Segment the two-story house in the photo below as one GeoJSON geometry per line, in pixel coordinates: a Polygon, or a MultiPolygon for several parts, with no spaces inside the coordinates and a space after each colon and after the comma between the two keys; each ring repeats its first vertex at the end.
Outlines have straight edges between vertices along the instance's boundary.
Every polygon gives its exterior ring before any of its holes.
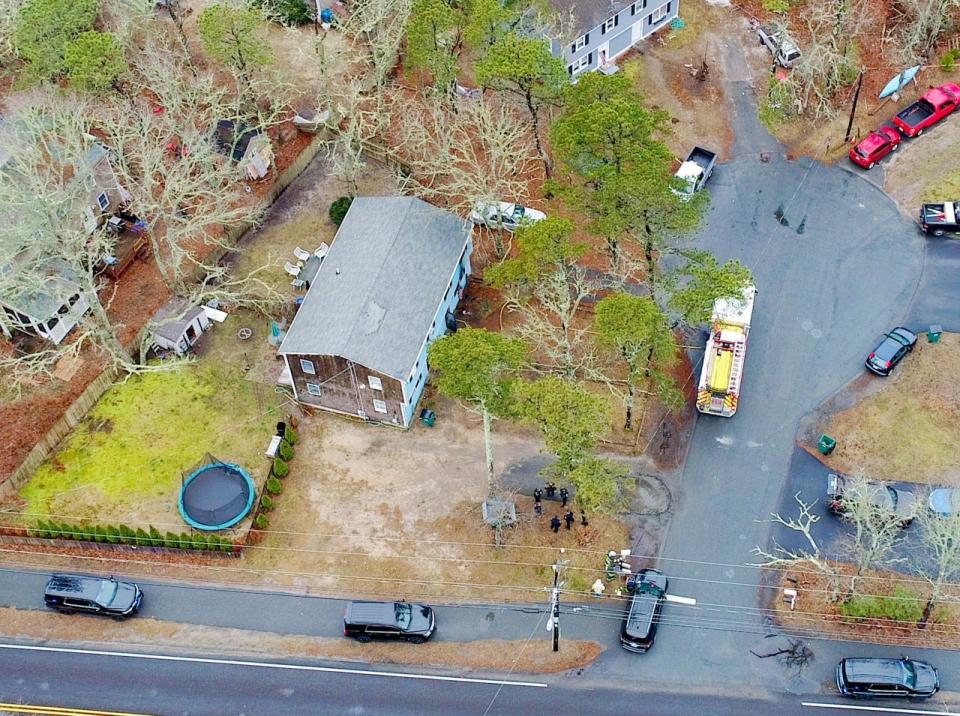
{"type": "Polygon", "coordinates": [[[427,353],[430,342],[456,326],[454,314],[471,271],[471,227],[458,216],[411,197],[355,197],[278,351],[286,363],[286,376],[297,400],[306,405],[396,426],[409,427],[428,379],[427,353]]]}
{"type": "Polygon", "coordinates": [[[570,75],[573,79],[582,72],[610,68],[616,58],[623,54],[638,42],[668,25],[670,21],[678,15],[680,0],[637,0],[633,2],[602,0],[550,0],[551,8],[562,16],[572,16],[575,22],[574,29],[576,36],[569,44],[562,44],[557,40],[553,40],[551,49],[554,56],[562,58],[570,75]]]}

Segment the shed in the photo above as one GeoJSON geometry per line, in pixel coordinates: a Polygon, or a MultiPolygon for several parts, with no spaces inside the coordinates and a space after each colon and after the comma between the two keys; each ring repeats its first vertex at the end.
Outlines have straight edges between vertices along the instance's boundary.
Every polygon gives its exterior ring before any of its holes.
{"type": "Polygon", "coordinates": [[[159,308],[151,319],[149,328],[154,345],[161,349],[172,351],[180,356],[185,355],[203,333],[212,325],[211,321],[203,307],[197,306],[180,297],[175,297],[159,308]]]}

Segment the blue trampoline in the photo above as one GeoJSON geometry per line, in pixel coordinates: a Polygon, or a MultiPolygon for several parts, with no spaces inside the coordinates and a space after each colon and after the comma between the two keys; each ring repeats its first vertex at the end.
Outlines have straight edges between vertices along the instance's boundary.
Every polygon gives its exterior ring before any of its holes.
{"type": "Polygon", "coordinates": [[[255,487],[252,480],[245,470],[237,465],[213,460],[204,464],[192,471],[184,480],[179,499],[179,509],[182,517],[190,525],[198,530],[213,531],[225,529],[235,525],[248,515],[253,506],[255,498],[255,487]]]}

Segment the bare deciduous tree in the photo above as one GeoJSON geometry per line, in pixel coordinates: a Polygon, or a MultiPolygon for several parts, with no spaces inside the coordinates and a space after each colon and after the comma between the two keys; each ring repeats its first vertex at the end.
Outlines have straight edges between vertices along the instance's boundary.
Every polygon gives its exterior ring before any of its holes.
{"type": "Polygon", "coordinates": [[[411,189],[417,195],[445,205],[465,215],[478,202],[491,203],[506,199],[522,202],[527,190],[526,178],[537,157],[528,132],[518,119],[513,109],[502,104],[479,100],[465,100],[454,111],[447,102],[438,98],[396,113],[394,128],[396,134],[395,153],[410,170],[411,189]]]}
{"type": "Polygon", "coordinates": [[[892,556],[893,548],[902,535],[902,527],[913,517],[913,513],[897,512],[887,495],[888,486],[867,480],[862,474],[845,476],[842,494],[837,497],[844,519],[852,530],[841,539],[840,549],[855,564],[856,570],[849,582],[847,598],[852,598],[856,593],[857,584],[864,571],[890,565],[903,560],[892,556]]]}
{"type": "Polygon", "coordinates": [[[785,517],[775,512],[767,522],[778,524],[801,535],[807,543],[807,548],[787,548],[774,539],[772,550],[757,546],[751,551],[763,560],[758,566],[771,567],[798,567],[805,563],[811,565],[831,580],[833,592],[832,599],[837,600],[840,594],[840,574],[833,564],[824,554],[812,533],[814,526],[821,518],[813,512],[816,502],[805,502],[798,492],[793,496],[798,506],[798,517],[785,517]]]}
{"type": "Polygon", "coordinates": [[[903,60],[909,63],[929,60],[933,48],[942,35],[949,30],[956,18],[957,11],[960,7],[960,0],[897,0],[891,4],[896,19],[887,34],[887,39],[895,43],[903,60]]]}
{"type": "Polygon", "coordinates": [[[385,88],[391,72],[397,64],[407,22],[413,4],[412,0],[359,0],[351,3],[352,14],[342,25],[343,32],[353,39],[356,47],[369,57],[372,72],[369,78],[377,100],[378,110],[383,99],[385,88]]]}
{"type": "Polygon", "coordinates": [[[922,532],[924,545],[929,549],[932,564],[924,565],[922,572],[931,585],[931,591],[923,612],[919,628],[924,628],[930,617],[934,607],[943,599],[946,586],[960,580],[960,512],[953,512],[949,514],[939,514],[931,509],[918,512],[918,522],[922,532]]]}

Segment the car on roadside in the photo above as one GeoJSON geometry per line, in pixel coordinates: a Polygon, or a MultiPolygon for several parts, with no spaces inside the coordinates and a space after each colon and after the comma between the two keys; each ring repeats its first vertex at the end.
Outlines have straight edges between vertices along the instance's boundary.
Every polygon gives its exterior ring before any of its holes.
{"type": "MultiPolygon", "coordinates": [[[[878,481],[866,481],[867,495],[874,506],[901,518],[901,527],[908,527],[916,514],[917,499],[914,493],[878,481]]],[[[828,473],[827,479],[826,503],[829,510],[836,515],[843,516],[847,511],[847,506],[844,501],[844,495],[849,483],[848,477],[835,473],[828,473]]]]}
{"type": "Polygon", "coordinates": [[[926,233],[936,237],[940,237],[947,233],[960,233],[960,200],[935,203],[926,203],[921,206],[920,215],[920,227],[926,233]]]}
{"type": "Polygon", "coordinates": [[[960,512],[960,490],[951,488],[939,488],[931,491],[929,495],[928,502],[929,508],[935,513],[943,517],[947,517],[960,512]]]}
{"type": "Polygon", "coordinates": [[[904,327],[898,327],[885,334],[878,346],[870,353],[865,362],[866,367],[875,374],[883,376],[888,376],[905,355],[913,350],[917,340],[917,335],[904,327]]]}
{"type": "Polygon", "coordinates": [[[344,615],[344,636],[353,638],[364,643],[377,639],[386,640],[402,640],[417,644],[423,643],[434,634],[436,627],[435,612],[431,607],[403,601],[391,602],[355,601],[348,603],[344,615]]]}
{"type": "Polygon", "coordinates": [[[46,606],[62,613],[81,612],[106,615],[121,619],[131,616],[139,611],[144,594],[137,584],[114,579],[79,575],[55,574],[50,577],[45,587],[44,600],[46,606]]]}
{"type": "Polygon", "coordinates": [[[625,650],[637,653],[645,653],[653,646],[669,581],[663,573],[655,569],[643,569],[627,580],[627,590],[633,593],[622,624],[620,642],[625,650]]]}
{"type": "Polygon", "coordinates": [[[925,662],[902,657],[898,659],[884,658],[847,658],[840,661],[836,670],[836,685],[842,695],[854,698],[894,697],[916,699],[924,699],[932,696],[941,688],[937,669],[925,662]]]}
{"type": "Polygon", "coordinates": [[[864,137],[849,153],[849,157],[854,164],[868,170],[874,167],[880,160],[898,149],[901,142],[901,136],[893,127],[881,126],[864,137]]]}
{"type": "Polygon", "coordinates": [[[899,112],[893,117],[892,122],[904,136],[909,138],[921,136],[926,128],[931,127],[945,118],[955,111],[960,103],[960,86],[952,83],[947,83],[937,87],[931,87],[917,100],[899,112]]]}
{"type": "Polygon", "coordinates": [[[545,219],[546,215],[540,211],[514,203],[500,202],[491,204],[479,203],[474,206],[470,214],[470,220],[476,225],[483,225],[491,229],[504,229],[512,232],[520,227],[533,224],[545,219]]]}

